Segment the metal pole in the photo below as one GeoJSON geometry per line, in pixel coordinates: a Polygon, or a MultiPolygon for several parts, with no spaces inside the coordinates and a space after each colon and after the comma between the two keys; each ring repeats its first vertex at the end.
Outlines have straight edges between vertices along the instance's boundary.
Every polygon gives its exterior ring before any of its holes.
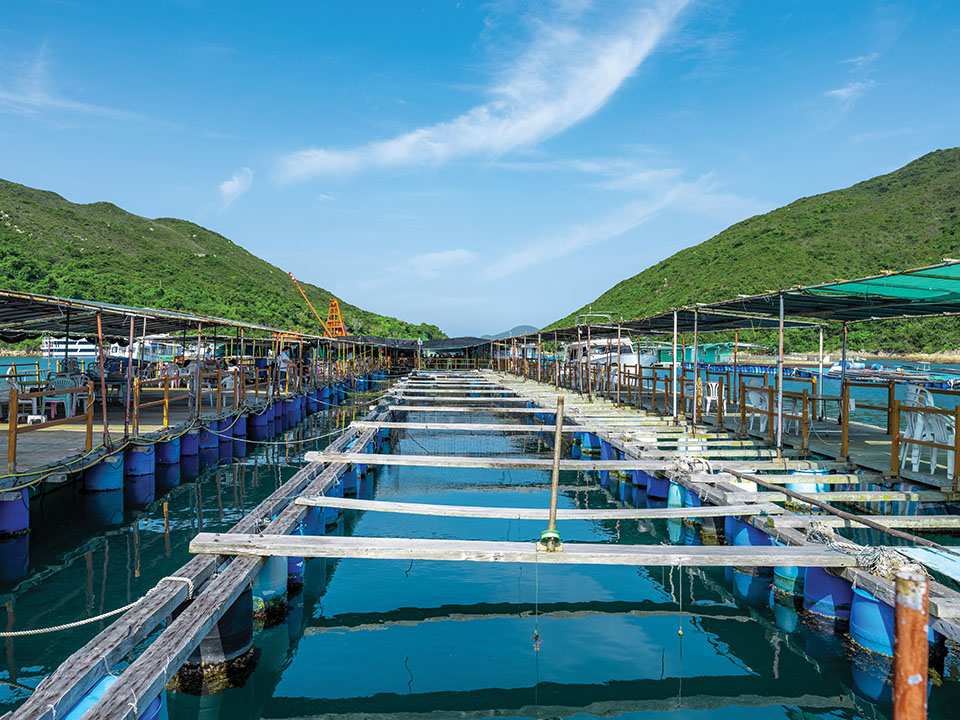
{"type": "Polygon", "coordinates": [[[617,329],[618,331],[617,340],[618,344],[617,349],[617,382],[616,403],[619,408],[621,400],[621,324],[619,321],[617,329]]]}
{"type": "Polygon", "coordinates": [[[903,572],[896,575],[895,630],[893,672],[893,720],[925,720],[927,716],[928,664],[928,610],[929,596],[928,581],[925,575],[903,572]]]}
{"type": "Polygon", "coordinates": [[[678,364],[677,359],[678,319],[678,314],[675,308],[673,314],[672,358],[672,403],[674,424],[678,424],[677,391],[677,372],[678,364]]]}
{"type": "Polygon", "coordinates": [[[67,363],[69,356],[70,325],[71,315],[71,308],[68,306],[66,310],[65,342],[64,345],[64,371],[68,372],[67,363]]]}
{"type": "Polygon", "coordinates": [[[588,401],[592,399],[592,357],[591,334],[591,327],[588,323],[587,328],[587,391],[588,401]]]}
{"type": "Polygon", "coordinates": [[[782,437],[783,429],[783,389],[784,379],[783,375],[784,367],[784,295],[781,291],[779,295],[779,326],[777,378],[777,399],[776,401],[777,409],[776,448],[778,457],[781,457],[783,441],[782,437]]]}
{"type": "Polygon", "coordinates": [[[127,437],[129,433],[130,415],[131,399],[131,388],[133,368],[132,364],[133,360],[134,324],[134,317],[130,316],[130,326],[128,350],[128,364],[126,382],[125,413],[124,430],[124,437],[127,437]]]}
{"type": "MultiPolygon", "coordinates": [[[[843,396],[843,389],[845,385],[847,362],[847,322],[843,322],[842,329],[842,350],[841,365],[840,388],[840,395],[843,396]]],[[[846,415],[848,408],[844,407],[842,401],[839,420],[842,425],[843,419],[846,415]]]]}
{"type": "Polygon", "coordinates": [[[538,332],[537,338],[537,378],[538,382],[542,382],[542,336],[540,332],[538,332]]]}
{"type": "Polygon", "coordinates": [[[559,371],[560,373],[559,363],[560,353],[559,355],[558,337],[556,329],[554,333],[553,360],[554,380],[555,387],[559,387],[560,380],[559,371]]]}
{"type": "Polygon", "coordinates": [[[559,481],[560,459],[562,443],[562,428],[564,400],[563,396],[557,396],[557,409],[555,419],[555,432],[550,501],[548,528],[541,535],[540,544],[545,550],[553,552],[562,548],[560,537],[556,529],[556,516],[559,487],[559,481]]]}
{"type": "MultiPolygon", "coordinates": [[[[817,383],[817,388],[818,394],[824,394],[823,385],[823,327],[819,326],[819,331],[818,368],[817,383]]],[[[824,401],[817,403],[818,412],[816,413],[818,418],[822,418],[824,413],[824,401]]]]}
{"type": "Polygon", "coordinates": [[[700,393],[699,370],[698,343],[698,311],[694,308],[694,329],[692,355],[694,384],[693,397],[692,421],[695,426],[697,423],[699,414],[698,410],[700,393]]]}

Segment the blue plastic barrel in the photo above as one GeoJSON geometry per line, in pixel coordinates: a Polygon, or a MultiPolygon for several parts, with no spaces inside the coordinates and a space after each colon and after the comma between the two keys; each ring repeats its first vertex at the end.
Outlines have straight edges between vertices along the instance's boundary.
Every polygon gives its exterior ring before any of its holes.
{"type": "Polygon", "coordinates": [[[29,497],[27,487],[13,491],[0,493],[0,537],[7,537],[26,533],[29,528],[29,497]]]}
{"type": "MultiPolygon", "coordinates": [[[[203,664],[212,665],[232,660],[247,652],[252,647],[253,624],[252,588],[248,585],[221,617],[212,630],[208,633],[186,661],[190,666],[203,664]]],[[[172,614],[177,617],[183,609],[179,609],[172,614]]]]}
{"type": "Polygon", "coordinates": [[[174,437],[156,443],[155,448],[155,462],[157,466],[176,464],[180,462],[181,452],[181,437],[174,437]]]}
{"type": "Polygon", "coordinates": [[[576,460],[582,458],[582,441],[583,433],[575,432],[571,448],[571,458],[576,460]]]}
{"type": "Polygon", "coordinates": [[[632,470],[633,477],[632,482],[636,487],[644,490],[647,488],[649,475],[645,472],[641,470],[632,470]]]}
{"type": "Polygon", "coordinates": [[[211,428],[209,429],[205,426],[200,429],[199,436],[199,449],[202,450],[216,449],[219,444],[219,439],[215,432],[211,432],[211,429],[215,431],[216,429],[216,423],[213,423],[211,428]]]}
{"type": "Polygon", "coordinates": [[[241,413],[233,419],[233,437],[247,437],[248,416],[246,413],[241,413]]]}
{"type": "Polygon", "coordinates": [[[278,604],[285,599],[287,590],[287,558],[280,556],[272,556],[266,558],[252,586],[253,594],[253,609],[255,613],[269,606],[278,604]]]}
{"type": "Polygon", "coordinates": [[[805,568],[801,567],[785,566],[776,566],[774,569],[774,591],[786,595],[802,595],[805,573],[805,568]]]}
{"type": "Polygon", "coordinates": [[[846,580],[828,573],[824,568],[811,567],[806,570],[804,580],[804,608],[808,611],[819,616],[832,620],[849,620],[853,594],[851,584],[846,580]]]}
{"type": "Polygon", "coordinates": [[[306,397],[307,405],[307,411],[309,414],[313,414],[317,412],[319,408],[318,395],[316,390],[311,390],[306,397]]]}
{"type": "Polygon", "coordinates": [[[224,418],[216,421],[216,430],[219,443],[231,442],[234,434],[234,418],[224,418]]]}
{"type": "MultiPolygon", "coordinates": [[[[64,720],[80,720],[105,694],[112,685],[117,682],[117,677],[113,675],[106,675],[97,682],[78,702],[73,708],[63,716],[64,720]]],[[[138,717],[139,720],[157,720],[161,715],[163,693],[152,700],[138,717]]]]}
{"type": "Polygon", "coordinates": [[[191,456],[197,456],[199,453],[199,436],[200,432],[197,428],[189,430],[180,437],[180,452],[181,462],[184,457],[191,456]]]}
{"type": "Polygon", "coordinates": [[[201,448],[199,454],[199,466],[201,471],[217,464],[220,458],[219,451],[219,445],[211,448],[201,448]]]}
{"type": "Polygon", "coordinates": [[[129,476],[134,476],[153,475],[155,467],[155,449],[153,444],[147,445],[136,445],[128,447],[124,453],[124,475],[129,476]]]}
{"type": "Polygon", "coordinates": [[[83,479],[85,491],[93,492],[122,490],[123,486],[124,457],[123,453],[117,453],[104,458],[99,462],[85,469],[83,479]]]}
{"type": "Polygon", "coordinates": [[[849,633],[853,641],[863,648],[871,652],[892,657],[894,640],[894,609],[877,598],[870,592],[861,588],[854,588],[850,611],[850,622],[849,633]]]}
{"type": "Polygon", "coordinates": [[[759,606],[768,604],[771,589],[770,575],[759,572],[766,568],[744,568],[734,567],[733,572],[732,584],[734,597],[740,601],[755,606],[759,606]]]}
{"type": "Polygon", "coordinates": [[[647,474],[646,493],[648,498],[662,500],[666,500],[668,497],[670,481],[667,479],[647,474]]]}

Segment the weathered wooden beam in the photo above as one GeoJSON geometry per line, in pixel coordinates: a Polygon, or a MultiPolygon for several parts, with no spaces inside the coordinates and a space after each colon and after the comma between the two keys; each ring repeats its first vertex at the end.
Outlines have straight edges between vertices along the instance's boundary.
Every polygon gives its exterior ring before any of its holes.
{"type": "MultiPolygon", "coordinates": [[[[518,508],[440,505],[432,504],[383,501],[321,496],[300,496],[295,502],[302,505],[338,508],[356,510],[433,516],[533,520],[547,520],[548,508],[518,508]]],[[[699,517],[719,517],[737,515],[781,514],[784,509],[772,504],[743,504],[737,505],[665,508],[651,508],[557,509],[557,520],[592,520],[653,519],[699,517]]]]}
{"type": "MultiPolygon", "coordinates": [[[[305,453],[306,462],[340,462],[376,465],[423,467],[440,467],[512,469],[527,469],[542,470],[552,468],[552,460],[547,458],[471,457],[431,455],[413,455],[358,453],[340,453],[330,450],[305,453]]],[[[661,471],[671,467],[672,459],[597,460],[561,460],[561,470],[580,470],[589,471],[612,470],[630,470],[661,471]]],[[[725,461],[723,466],[739,470],[841,469],[849,466],[845,463],[822,461],[789,460],[770,460],[725,461]]]]}
{"type": "Polygon", "coordinates": [[[452,397],[448,396],[438,397],[432,394],[414,393],[393,394],[390,399],[399,400],[425,401],[433,399],[447,403],[492,403],[515,402],[526,403],[533,402],[525,398],[509,396],[499,397],[473,397],[469,396],[459,397],[452,397]]]}
{"type": "MultiPolygon", "coordinates": [[[[907,528],[932,530],[939,529],[955,529],[960,528],[960,515],[866,515],[867,520],[893,528],[907,528]]],[[[858,522],[843,518],[824,514],[818,514],[811,516],[794,515],[779,517],[773,522],[776,527],[787,527],[804,529],[814,520],[830,527],[847,529],[862,528],[866,526],[858,522]]]]}
{"type": "MultiPolygon", "coordinates": [[[[810,497],[824,501],[869,503],[897,501],[944,502],[952,499],[953,493],[946,494],[935,491],[865,491],[831,491],[807,493],[810,497]]],[[[768,502],[785,502],[789,497],[781,492],[771,491],[758,493],[742,492],[730,492],[726,494],[726,501],[732,503],[744,502],[750,499],[751,495],[755,498],[759,497],[768,502]]]]}
{"type": "Polygon", "coordinates": [[[562,552],[538,551],[535,543],[406,538],[311,536],[276,536],[199,533],[190,543],[190,552],[224,555],[236,555],[490,562],[502,562],[599,565],[746,567],[788,566],[821,567],[847,567],[856,565],[856,558],[825,547],[747,546],[686,546],[565,543],[562,552]]]}

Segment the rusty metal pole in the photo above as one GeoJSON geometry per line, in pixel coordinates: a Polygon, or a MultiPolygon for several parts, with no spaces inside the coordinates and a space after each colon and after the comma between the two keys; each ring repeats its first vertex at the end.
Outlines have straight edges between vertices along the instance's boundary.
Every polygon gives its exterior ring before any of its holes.
{"type": "Polygon", "coordinates": [[[928,640],[928,609],[929,597],[928,580],[924,574],[902,572],[896,576],[895,629],[893,672],[893,720],[925,720],[927,716],[928,640]]]}
{"type": "Polygon", "coordinates": [[[616,394],[616,404],[618,408],[621,403],[621,377],[622,369],[621,364],[622,360],[621,349],[621,323],[618,322],[617,329],[617,371],[616,394]]]}
{"type": "Polygon", "coordinates": [[[128,350],[128,364],[126,382],[125,414],[124,425],[124,438],[128,437],[131,411],[131,388],[133,369],[134,318],[132,315],[130,318],[130,326],[128,350]]]}

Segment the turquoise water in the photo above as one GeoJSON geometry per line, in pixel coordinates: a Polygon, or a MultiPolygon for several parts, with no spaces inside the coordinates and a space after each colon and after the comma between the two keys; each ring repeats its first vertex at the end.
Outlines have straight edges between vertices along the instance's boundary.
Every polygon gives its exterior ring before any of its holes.
{"type": "MultiPolygon", "coordinates": [[[[200,697],[165,692],[167,718],[484,718],[488,717],[643,718],[887,718],[887,704],[869,701],[877,673],[842,635],[799,618],[793,607],[771,606],[768,592],[744,597],[733,592],[733,570],[308,559],[302,591],[290,599],[288,617],[277,627],[255,632],[254,643],[260,652],[255,671],[243,687],[200,697]]],[[[95,497],[65,489],[34,509],[40,524],[30,538],[31,578],[39,582],[8,599],[7,626],[18,630],[89,617],[134,600],[188,559],[186,545],[197,531],[226,529],[298,470],[303,451],[326,445],[326,440],[273,448],[203,472],[143,509],[110,514],[95,497]]],[[[548,472],[384,466],[360,482],[359,497],[446,504],[546,507],[549,501],[548,472]]],[[[333,532],[370,536],[533,541],[544,522],[430,517],[347,511],[333,532]]],[[[405,431],[394,439],[393,452],[550,456],[538,434],[463,434],[405,431]]],[[[95,625],[33,639],[6,640],[4,679],[31,687],[100,629],[95,625]]],[[[650,544],[671,542],[700,543],[699,532],[678,522],[626,521],[560,521],[565,541],[650,544]]],[[[634,504],[647,506],[646,497],[614,482],[608,489],[592,474],[564,472],[561,476],[561,507],[617,507],[621,491],[634,504]]],[[[947,661],[943,686],[932,690],[930,718],[948,718],[958,703],[957,669],[947,661]]],[[[314,416],[287,434],[289,439],[322,435],[350,418],[334,412],[314,416]]],[[[0,687],[0,712],[16,707],[29,691],[8,685],[0,687]]],[[[464,415],[431,416],[432,420],[465,421],[464,415]]],[[[477,414],[471,421],[494,422],[494,414],[477,414]]]]}

